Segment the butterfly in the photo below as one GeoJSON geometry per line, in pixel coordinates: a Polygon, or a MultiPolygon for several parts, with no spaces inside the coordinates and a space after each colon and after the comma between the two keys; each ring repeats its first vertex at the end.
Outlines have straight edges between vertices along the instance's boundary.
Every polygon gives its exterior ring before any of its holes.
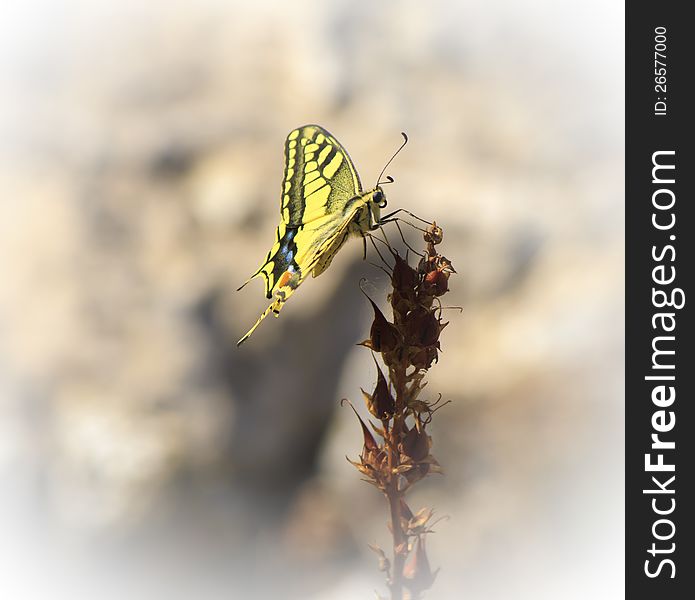
{"type": "MultiPolygon", "coordinates": [[[[261,266],[238,290],[258,276],[264,279],[266,298],[275,298],[247,333],[238,341],[237,346],[246,341],[268,314],[273,313],[276,318],[288,299],[311,273],[316,278],[327,269],[334,257],[350,236],[360,236],[364,239],[367,233],[380,227],[390,215],[382,219],[381,210],[388,204],[379,180],[390,163],[407,142],[407,136],[403,134],[405,141],[384,167],[375,187],[368,191],[363,191],[359,176],[347,152],[334,136],[319,125],[305,125],[290,132],[285,142],[284,151],[285,163],[281,202],[281,221],[276,230],[274,243],[261,266]]],[[[387,182],[394,181],[387,176],[387,182]]]]}

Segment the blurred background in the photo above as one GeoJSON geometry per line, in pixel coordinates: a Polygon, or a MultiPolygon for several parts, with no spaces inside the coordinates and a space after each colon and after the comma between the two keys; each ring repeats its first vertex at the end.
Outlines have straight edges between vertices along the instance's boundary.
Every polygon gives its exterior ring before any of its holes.
{"type": "Polygon", "coordinates": [[[443,520],[427,543],[431,564],[442,569],[428,598],[510,599],[618,598],[623,596],[623,3],[550,1],[504,2],[216,1],[76,2],[8,0],[0,20],[0,544],[1,598],[259,598],[358,599],[386,589],[367,543],[389,544],[385,501],[344,459],[362,450],[357,420],[338,401],[350,397],[364,414],[360,392],[377,380],[371,355],[354,344],[367,336],[371,311],[357,284],[363,276],[370,295],[385,307],[386,275],[362,259],[361,242],[347,244],[321,278],[307,281],[277,319],[268,319],[240,350],[234,344],[267,305],[260,281],[235,291],[267,254],[278,221],[284,137],[299,124],[320,123],[344,143],[368,188],[407,131],[411,141],[390,167],[389,208],[404,207],[444,226],[443,252],[458,269],[445,300],[466,310],[450,312],[440,360],[430,371],[428,392],[453,402],[434,416],[433,451],[447,472],[418,484],[410,506],[433,506],[443,520]]]}

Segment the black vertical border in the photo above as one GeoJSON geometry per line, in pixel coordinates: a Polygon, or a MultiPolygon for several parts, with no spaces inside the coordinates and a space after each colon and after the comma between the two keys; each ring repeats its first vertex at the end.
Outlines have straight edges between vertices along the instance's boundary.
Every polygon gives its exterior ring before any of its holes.
{"type": "Polygon", "coordinates": [[[695,75],[695,25],[685,14],[689,3],[670,0],[651,2],[640,0],[626,4],[626,599],[695,599],[695,540],[692,515],[695,510],[693,475],[695,427],[693,420],[693,373],[695,369],[693,311],[695,288],[692,284],[695,256],[692,206],[695,202],[694,186],[695,164],[693,149],[694,126],[690,116],[695,107],[693,91],[695,75]],[[675,311],[677,320],[675,348],[676,425],[671,433],[677,448],[668,456],[675,458],[675,510],[671,517],[676,526],[674,554],[670,556],[676,564],[676,576],[671,580],[669,569],[664,569],[662,577],[650,578],[645,574],[645,560],[650,559],[655,566],[661,554],[654,558],[647,551],[654,541],[651,527],[659,517],[652,512],[651,497],[642,491],[651,487],[651,475],[644,470],[644,454],[650,451],[653,412],[658,409],[650,399],[654,383],[643,379],[651,370],[653,329],[651,320],[654,312],[651,295],[653,261],[652,246],[662,247],[670,233],[676,234],[675,285],[685,290],[686,302],[684,309],[675,311]],[[659,187],[652,184],[652,154],[660,150],[676,150],[676,183],[672,188],[676,194],[676,226],[667,234],[653,229],[651,195],[659,187]],[[654,88],[654,29],[659,26],[667,28],[667,116],[655,116],[654,107],[658,95],[654,88]]]}

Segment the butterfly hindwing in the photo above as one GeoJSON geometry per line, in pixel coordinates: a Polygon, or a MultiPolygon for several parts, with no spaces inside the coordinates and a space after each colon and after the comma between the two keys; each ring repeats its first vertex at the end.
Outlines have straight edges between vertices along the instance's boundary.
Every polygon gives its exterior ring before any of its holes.
{"type": "Polygon", "coordinates": [[[288,227],[283,221],[276,231],[276,241],[272,248],[259,272],[264,277],[266,298],[271,298],[284,272],[299,273],[300,269],[296,261],[297,253],[296,236],[298,231],[298,227],[288,227]]]}

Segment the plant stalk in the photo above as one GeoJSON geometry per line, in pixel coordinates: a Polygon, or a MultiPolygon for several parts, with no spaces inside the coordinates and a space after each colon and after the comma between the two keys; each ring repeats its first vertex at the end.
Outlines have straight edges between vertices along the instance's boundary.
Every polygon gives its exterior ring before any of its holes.
{"type": "Polygon", "coordinates": [[[405,416],[405,402],[406,366],[401,362],[392,369],[391,380],[394,384],[396,393],[394,418],[390,434],[389,453],[389,465],[391,469],[391,480],[387,490],[390,509],[393,544],[393,565],[391,583],[391,600],[402,600],[403,594],[403,574],[407,552],[407,537],[402,527],[401,492],[398,485],[400,475],[393,471],[399,464],[399,445],[401,441],[405,416]]]}

